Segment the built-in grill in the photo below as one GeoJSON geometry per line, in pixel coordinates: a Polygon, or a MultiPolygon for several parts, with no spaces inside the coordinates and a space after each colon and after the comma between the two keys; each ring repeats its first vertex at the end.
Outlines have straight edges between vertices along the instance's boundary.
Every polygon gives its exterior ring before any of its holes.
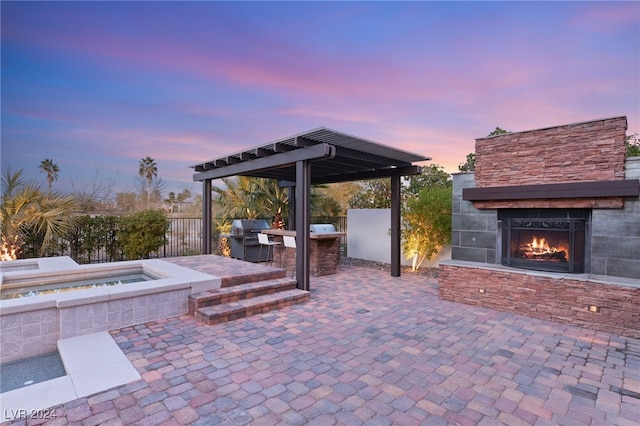
{"type": "Polygon", "coordinates": [[[268,260],[269,250],[260,250],[257,234],[263,230],[271,228],[265,219],[237,219],[232,222],[232,231],[229,237],[231,253],[231,257],[237,259],[252,262],[265,262],[268,260]]]}
{"type": "Polygon", "coordinates": [[[310,231],[318,234],[323,233],[335,233],[336,229],[334,225],[332,224],[311,224],[310,227],[310,231]]]}

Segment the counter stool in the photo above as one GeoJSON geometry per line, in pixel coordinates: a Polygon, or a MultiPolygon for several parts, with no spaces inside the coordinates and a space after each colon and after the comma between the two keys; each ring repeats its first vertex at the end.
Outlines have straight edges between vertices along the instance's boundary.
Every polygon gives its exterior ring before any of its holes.
{"type": "Polygon", "coordinates": [[[282,243],[269,240],[268,235],[261,233],[257,233],[258,241],[260,245],[258,260],[260,263],[261,255],[261,251],[263,246],[267,246],[267,259],[266,263],[268,264],[270,258],[273,266],[273,247],[282,244],[282,243]]]}
{"type": "MultiPolygon", "coordinates": [[[[291,236],[284,235],[283,238],[285,248],[293,248],[294,250],[294,258],[293,256],[294,262],[294,266],[292,270],[292,279],[296,269],[295,254],[297,253],[296,248],[296,242],[295,237],[291,236]]],[[[287,265],[288,267],[288,263],[287,261],[287,265]]]]}

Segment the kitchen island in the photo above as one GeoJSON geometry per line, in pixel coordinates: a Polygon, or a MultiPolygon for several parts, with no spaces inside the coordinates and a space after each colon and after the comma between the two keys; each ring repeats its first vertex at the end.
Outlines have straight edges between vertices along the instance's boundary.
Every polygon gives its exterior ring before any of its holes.
{"type": "MultiPolygon", "coordinates": [[[[310,232],[310,274],[313,276],[320,276],[334,274],[337,272],[337,266],[340,262],[340,239],[347,234],[343,232],[310,232]]],[[[282,244],[273,247],[275,260],[282,260],[282,265],[288,269],[295,268],[295,264],[291,261],[287,262],[289,255],[292,260],[296,257],[293,249],[287,248],[282,244]]],[[[261,233],[273,236],[274,241],[283,243],[283,236],[289,236],[296,237],[296,230],[268,229],[262,229],[261,233]]]]}

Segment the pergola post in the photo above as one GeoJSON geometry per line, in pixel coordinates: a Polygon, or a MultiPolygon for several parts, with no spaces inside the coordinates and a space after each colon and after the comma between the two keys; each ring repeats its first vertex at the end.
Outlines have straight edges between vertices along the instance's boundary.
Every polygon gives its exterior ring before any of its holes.
{"type": "Polygon", "coordinates": [[[310,290],[310,202],[311,171],[310,161],[306,160],[296,161],[296,186],[295,188],[296,200],[296,272],[297,288],[307,291],[310,290]]]}
{"type": "Polygon", "coordinates": [[[391,179],[391,222],[390,226],[391,232],[391,276],[398,277],[401,275],[401,270],[400,266],[401,260],[401,240],[400,236],[401,222],[400,183],[400,176],[393,176],[391,179]]]}
{"type": "Polygon", "coordinates": [[[211,206],[212,202],[212,184],[211,179],[205,179],[203,182],[203,191],[202,195],[203,211],[203,246],[202,248],[203,254],[212,254],[212,210],[211,206]]]}
{"type": "Polygon", "coordinates": [[[296,198],[296,190],[294,185],[292,185],[287,188],[288,193],[289,205],[289,211],[287,225],[287,229],[296,229],[296,207],[297,203],[296,198]]]}

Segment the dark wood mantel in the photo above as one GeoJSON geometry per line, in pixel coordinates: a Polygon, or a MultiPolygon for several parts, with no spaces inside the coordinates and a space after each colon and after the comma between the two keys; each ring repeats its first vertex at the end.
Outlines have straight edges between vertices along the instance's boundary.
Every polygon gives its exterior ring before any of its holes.
{"type": "Polygon", "coordinates": [[[579,182],[548,184],[504,186],[473,188],[464,188],[462,198],[469,201],[498,201],[544,199],[591,198],[618,197],[637,197],[640,193],[640,180],[603,181],[579,182]]]}

